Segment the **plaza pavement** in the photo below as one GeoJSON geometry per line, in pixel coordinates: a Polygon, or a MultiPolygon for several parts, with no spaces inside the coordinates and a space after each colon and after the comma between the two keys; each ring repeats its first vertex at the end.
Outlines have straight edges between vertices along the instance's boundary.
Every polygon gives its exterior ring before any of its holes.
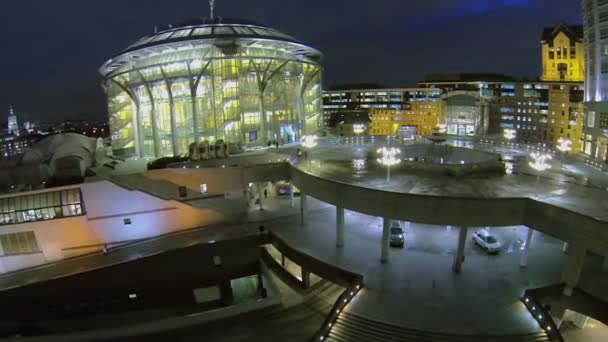
{"type": "MultiPolygon", "coordinates": [[[[366,286],[348,310],[365,317],[409,328],[457,334],[516,334],[538,331],[539,327],[518,300],[524,289],[545,286],[559,282],[564,257],[561,241],[536,232],[529,253],[527,269],[519,267],[521,241],[525,239],[526,229],[521,227],[491,228],[506,247],[498,256],[485,255],[472,245],[469,234],[465,251],[465,261],[460,275],[451,271],[452,258],[457,239],[457,230],[445,227],[411,224],[406,231],[406,249],[391,249],[388,264],[380,264],[381,227],[379,219],[347,211],[345,222],[345,247],[335,248],[335,207],[313,199],[309,200],[305,226],[300,226],[299,197],[292,209],[288,196],[280,198],[272,196],[264,203],[265,211],[250,205],[249,212],[234,216],[240,221],[180,233],[148,240],[116,249],[107,255],[96,254],[68,260],[10,274],[0,276],[0,288],[6,288],[89,270],[154,254],[170,249],[254,233],[261,223],[274,231],[294,247],[325,261],[363,275],[366,286]]],[[[593,294],[606,298],[608,276],[600,271],[597,260],[588,256],[581,278],[581,287],[592,290],[593,294]]],[[[205,201],[193,201],[189,205],[205,207],[205,201]]],[[[341,147],[337,146],[331,150],[340,151],[341,147]]],[[[220,200],[213,205],[223,205],[220,200]]]]}

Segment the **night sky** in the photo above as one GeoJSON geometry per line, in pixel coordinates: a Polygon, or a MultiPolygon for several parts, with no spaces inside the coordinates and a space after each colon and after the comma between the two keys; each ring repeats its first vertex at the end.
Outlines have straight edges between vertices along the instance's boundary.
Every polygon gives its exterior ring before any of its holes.
{"type": "MultiPolygon", "coordinates": [[[[216,0],[216,15],[246,19],[281,30],[321,50],[325,55],[324,85],[353,82],[373,82],[396,87],[414,86],[429,72],[496,72],[518,76],[538,77],[540,71],[539,40],[543,26],[553,26],[563,21],[572,24],[581,24],[580,0],[374,0],[216,0]]],[[[29,120],[56,121],[71,119],[102,119],[106,117],[105,99],[100,87],[98,66],[141,37],[152,33],[154,26],[179,22],[192,17],[207,17],[209,12],[207,0],[2,0],[0,4],[0,115],[5,116],[11,103],[22,121],[29,120]]]]}

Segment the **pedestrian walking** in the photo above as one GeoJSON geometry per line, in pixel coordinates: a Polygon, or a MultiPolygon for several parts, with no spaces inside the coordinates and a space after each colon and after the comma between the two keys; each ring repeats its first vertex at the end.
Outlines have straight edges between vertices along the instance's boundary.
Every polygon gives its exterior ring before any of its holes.
{"type": "Polygon", "coordinates": [[[267,194],[267,189],[264,189],[264,195],[265,199],[267,199],[268,193],[267,194]]]}

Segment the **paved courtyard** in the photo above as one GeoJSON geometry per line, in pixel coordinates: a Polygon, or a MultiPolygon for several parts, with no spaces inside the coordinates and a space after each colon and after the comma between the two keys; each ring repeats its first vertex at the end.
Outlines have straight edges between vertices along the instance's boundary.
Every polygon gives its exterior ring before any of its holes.
{"type": "Polygon", "coordinates": [[[538,326],[521,304],[518,298],[526,288],[543,286],[559,282],[562,263],[564,258],[561,241],[538,233],[534,235],[527,268],[519,268],[520,246],[527,233],[526,227],[509,227],[491,228],[493,232],[504,245],[504,250],[498,255],[486,255],[468,239],[465,251],[466,259],[461,274],[455,274],[451,268],[453,254],[457,244],[457,230],[446,227],[412,224],[405,230],[406,248],[391,248],[389,264],[380,264],[380,244],[382,232],[380,219],[348,211],[345,220],[346,231],[344,248],[335,248],[335,208],[311,199],[311,209],[305,227],[299,226],[293,217],[276,220],[270,227],[293,245],[326,261],[364,275],[366,287],[348,309],[365,317],[411,328],[461,334],[511,334],[538,331],[538,326]]]}
{"type": "MultiPolygon", "coordinates": [[[[458,231],[455,227],[405,223],[405,248],[391,248],[389,262],[385,264],[380,263],[382,227],[380,218],[349,211],[345,214],[345,247],[335,248],[336,234],[335,207],[310,197],[305,226],[300,225],[299,198],[295,198],[295,205],[291,208],[289,196],[277,197],[271,189],[261,211],[257,205],[250,205],[248,213],[234,213],[234,222],[155,239],[118,249],[106,256],[94,255],[45,266],[1,277],[0,286],[6,288],[74,272],[81,272],[117,262],[122,262],[174,248],[252,233],[262,224],[276,232],[293,246],[322,260],[363,275],[366,287],[347,309],[361,316],[409,328],[457,334],[517,334],[538,331],[539,327],[520,302],[519,298],[525,289],[559,283],[565,255],[562,250],[563,242],[538,232],[533,236],[526,269],[519,266],[522,244],[526,237],[527,228],[519,226],[490,228],[504,247],[498,255],[487,255],[471,242],[472,231],[483,227],[471,227],[466,241],[465,260],[461,273],[455,274],[452,270],[453,255],[456,248],[458,231]]],[[[588,255],[580,283],[583,288],[602,298],[608,298],[608,273],[601,271],[600,258],[588,255]]],[[[584,169],[585,174],[595,185],[602,184],[604,174],[584,169]]],[[[193,201],[188,204],[198,207],[229,205],[218,199],[212,203],[205,200],[193,201]]],[[[342,146],[328,147],[328,153],[340,153],[342,146]]],[[[585,191],[605,191],[597,188],[586,187],[585,191]]],[[[573,171],[580,166],[568,165],[573,171]]]]}

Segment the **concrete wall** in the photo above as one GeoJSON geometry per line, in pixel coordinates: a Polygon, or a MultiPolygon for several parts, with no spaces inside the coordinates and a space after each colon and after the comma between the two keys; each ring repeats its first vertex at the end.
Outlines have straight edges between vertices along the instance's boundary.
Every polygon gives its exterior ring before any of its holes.
{"type": "Polygon", "coordinates": [[[172,304],[185,299],[188,305],[194,302],[192,289],[223,284],[229,284],[230,280],[259,274],[260,245],[268,242],[268,235],[254,235],[230,240],[222,241],[212,244],[199,244],[184,248],[165,252],[126,263],[122,263],[83,273],[78,273],[2,291],[0,297],[6,315],[16,318],[21,315],[29,320],[34,315],[39,314],[45,319],[54,315],[50,309],[68,304],[78,307],[81,302],[94,303],[118,298],[128,303],[127,293],[136,293],[140,295],[139,303],[144,306],[162,306],[168,302],[172,304]],[[184,265],[184,260],[193,261],[188,265],[184,265]],[[220,260],[221,264],[217,265],[215,260],[220,260]]]}
{"type": "Polygon", "coordinates": [[[184,186],[189,190],[196,193],[200,193],[200,184],[207,184],[208,195],[222,195],[227,191],[232,191],[238,189],[245,189],[248,183],[253,182],[271,181],[288,180],[290,176],[288,163],[270,163],[266,164],[242,167],[210,168],[172,168],[156,170],[151,170],[140,175],[154,181],[164,181],[172,183],[178,186],[184,186]]]}
{"type": "Polygon", "coordinates": [[[497,160],[501,156],[498,154],[465,148],[450,146],[451,145],[420,144],[401,148],[401,158],[413,158],[418,157],[418,159],[424,158],[431,159],[439,159],[441,156],[444,160],[444,163],[454,163],[459,164],[461,160],[467,163],[478,163],[493,160],[497,160]]]}
{"type": "MultiPolygon", "coordinates": [[[[104,244],[119,244],[152,237],[191,228],[199,227],[224,221],[225,217],[212,209],[198,209],[177,201],[160,199],[139,191],[130,191],[107,181],[79,184],[82,193],[86,215],[52,220],[2,226],[2,234],[29,231],[34,231],[38,245],[42,252],[43,258],[34,259],[31,255],[15,256],[0,256],[0,265],[4,264],[4,270],[0,267],[0,272],[6,272],[46,262],[102,250],[104,244]],[[130,219],[131,224],[125,224],[124,219],[130,219]]],[[[47,189],[46,191],[54,191],[71,187],[47,189]]]]}

